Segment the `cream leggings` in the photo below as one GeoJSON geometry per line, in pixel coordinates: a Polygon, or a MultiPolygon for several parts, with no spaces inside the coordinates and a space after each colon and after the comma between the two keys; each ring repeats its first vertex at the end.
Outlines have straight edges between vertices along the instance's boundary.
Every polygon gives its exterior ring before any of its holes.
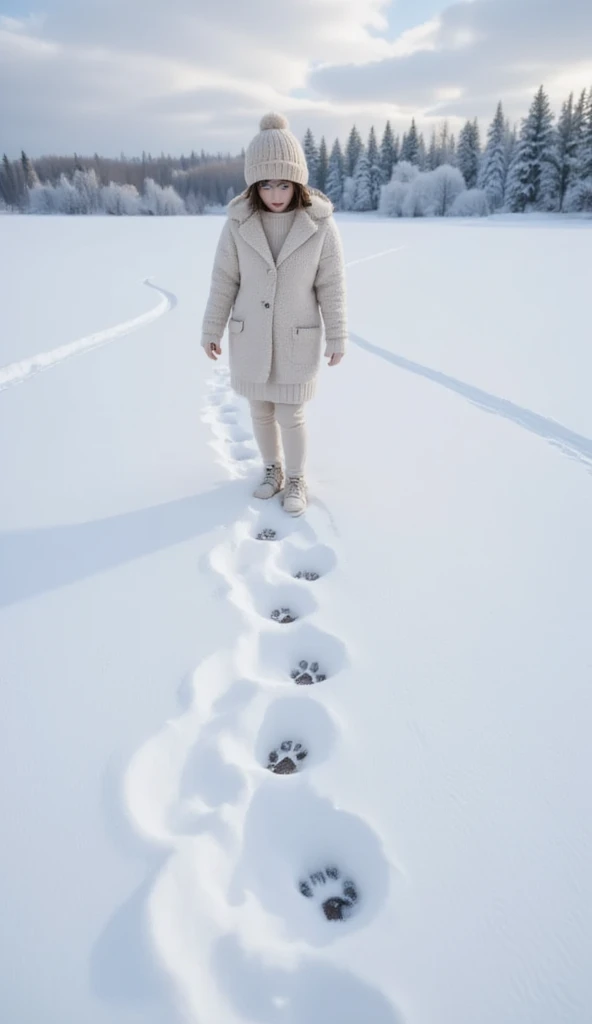
{"type": "Polygon", "coordinates": [[[304,419],[304,404],[284,404],[265,401],[251,400],[250,404],[254,433],[265,465],[280,462],[279,434],[281,429],[281,437],[285,460],[286,476],[303,476],[306,453],[306,429],[304,419]]]}

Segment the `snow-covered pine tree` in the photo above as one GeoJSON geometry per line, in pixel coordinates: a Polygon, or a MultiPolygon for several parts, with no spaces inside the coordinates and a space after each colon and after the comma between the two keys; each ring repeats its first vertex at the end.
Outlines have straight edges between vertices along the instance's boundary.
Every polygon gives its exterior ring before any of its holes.
{"type": "Polygon", "coordinates": [[[450,134],[448,122],[444,121],[441,125],[438,134],[438,142],[437,146],[438,152],[438,166],[444,164],[448,164],[452,165],[454,144],[450,134]]]}
{"type": "Polygon", "coordinates": [[[367,148],[366,150],[370,167],[374,164],[379,162],[379,154],[377,141],[374,126],[371,126],[368,139],[367,148]]]}
{"type": "Polygon", "coordinates": [[[418,167],[422,170],[426,170],[427,158],[425,141],[423,133],[419,133],[418,138],[418,167]]]}
{"type": "Polygon", "coordinates": [[[328,164],[328,154],[326,141],[324,136],[322,136],[319,148],[319,156],[317,178],[317,188],[324,192],[325,192],[327,178],[328,164]]]}
{"type": "Polygon", "coordinates": [[[345,153],[345,176],[349,177],[353,177],[359,158],[364,147],[362,139],[355,125],[351,131],[347,141],[345,153]]]}
{"type": "Polygon", "coordinates": [[[505,124],[505,134],[504,139],[506,158],[506,168],[509,168],[513,160],[518,140],[517,126],[510,124],[509,118],[507,118],[505,124]]]}
{"type": "Polygon", "coordinates": [[[337,138],[333,145],[328,165],[327,175],[324,192],[334,205],[336,209],[340,209],[342,205],[344,174],[344,160],[339,140],[337,138]]]}
{"type": "Polygon", "coordinates": [[[383,183],[380,156],[374,126],[371,126],[367,147],[367,156],[370,169],[370,188],[372,204],[372,209],[377,210],[379,204],[381,187],[383,183]]]}
{"type": "Polygon", "coordinates": [[[26,187],[29,189],[33,188],[39,184],[39,179],[32,162],[23,150],[21,153],[21,163],[26,187]]]}
{"type": "Polygon", "coordinates": [[[589,185],[592,185],[592,85],[589,90],[584,110],[580,142],[578,149],[578,174],[582,180],[587,180],[589,185]]]}
{"type": "Polygon", "coordinates": [[[355,169],[354,178],[355,188],[354,192],[352,209],[357,212],[368,211],[373,209],[371,170],[368,154],[364,149],[359,158],[355,169]]]}
{"type": "Polygon", "coordinates": [[[479,172],[480,154],[480,142],[478,125],[476,119],[472,121],[467,121],[460,132],[457,153],[457,165],[464,179],[468,190],[476,187],[479,172]]]}
{"type": "Polygon", "coordinates": [[[426,157],[426,170],[434,170],[438,165],[439,160],[435,128],[434,130],[433,128],[430,140],[430,145],[426,157]]]}
{"type": "Polygon", "coordinates": [[[397,160],[396,143],[390,121],[387,121],[380,147],[380,165],[383,183],[390,181],[392,170],[397,160]]]}
{"type": "Polygon", "coordinates": [[[587,95],[585,90],[581,95],[575,109],[574,119],[576,123],[575,128],[577,137],[575,163],[573,176],[565,197],[563,208],[567,211],[592,211],[592,86],[587,95]]]}
{"type": "Polygon", "coordinates": [[[456,167],[457,161],[457,146],[456,139],[454,133],[450,134],[449,148],[449,152],[448,161],[451,166],[456,167]]]}
{"type": "Polygon", "coordinates": [[[2,159],[2,165],[0,171],[0,195],[8,207],[16,205],[17,197],[17,193],[12,164],[5,153],[2,159]]]}
{"type": "Polygon", "coordinates": [[[487,141],[479,175],[478,185],[486,194],[490,210],[498,209],[503,205],[507,170],[506,125],[504,119],[502,104],[500,100],[497,107],[495,115],[488,129],[487,141]]]}
{"type": "Polygon", "coordinates": [[[582,100],[582,112],[578,146],[577,169],[578,176],[581,180],[592,179],[592,85],[588,91],[587,98],[584,93],[582,100]]]}
{"type": "Polygon", "coordinates": [[[403,144],[401,150],[400,159],[411,163],[418,166],[419,150],[419,142],[415,119],[412,119],[411,126],[408,133],[404,137],[403,144]]]}
{"type": "Polygon", "coordinates": [[[556,152],[557,157],[556,172],[556,188],[558,200],[558,209],[563,209],[565,197],[571,184],[575,180],[577,163],[577,155],[580,131],[581,116],[583,112],[583,108],[579,112],[573,101],[573,92],[563,104],[557,126],[556,137],[557,141],[556,152]]]}
{"type": "Polygon", "coordinates": [[[317,185],[319,162],[319,152],[311,129],[308,127],[303,142],[303,148],[308,168],[309,176],[308,185],[316,189],[317,185]]]}
{"type": "Polygon", "coordinates": [[[528,208],[547,210],[555,208],[556,202],[556,140],[552,114],[547,96],[542,85],[533,99],[528,116],[523,121],[519,137],[508,173],[505,196],[505,203],[512,212],[522,212],[528,208]]]}

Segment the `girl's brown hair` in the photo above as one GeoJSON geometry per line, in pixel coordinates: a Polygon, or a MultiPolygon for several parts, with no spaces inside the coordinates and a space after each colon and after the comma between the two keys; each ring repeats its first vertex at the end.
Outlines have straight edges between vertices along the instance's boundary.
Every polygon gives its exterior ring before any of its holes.
{"type": "MultiPolygon", "coordinates": [[[[290,203],[285,212],[307,207],[312,206],[312,201],[310,192],[308,188],[300,183],[294,182],[294,194],[290,203]]],[[[253,210],[260,211],[266,211],[268,208],[261,197],[258,186],[260,181],[249,186],[246,190],[245,195],[250,203],[253,210]]]]}

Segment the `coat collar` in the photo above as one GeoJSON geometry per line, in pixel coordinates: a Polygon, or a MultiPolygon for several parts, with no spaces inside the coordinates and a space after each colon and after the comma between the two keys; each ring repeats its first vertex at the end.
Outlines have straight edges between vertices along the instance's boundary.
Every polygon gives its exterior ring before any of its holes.
{"type": "MultiPolygon", "coordinates": [[[[333,213],[333,204],[323,193],[315,189],[310,189],[312,206],[297,210],[293,223],[276,261],[278,266],[299,247],[318,231],[318,223],[333,213]]],[[[252,209],[245,192],[229,202],[228,216],[239,223],[239,232],[245,241],[253,247],[271,267],[276,266],[263,227],[259,214],[252,209]]]]}

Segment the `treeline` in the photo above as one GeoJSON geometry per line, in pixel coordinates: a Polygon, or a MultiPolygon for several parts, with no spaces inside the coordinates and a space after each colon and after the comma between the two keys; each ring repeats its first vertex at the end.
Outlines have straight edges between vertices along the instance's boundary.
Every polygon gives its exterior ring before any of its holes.
{"type": "MultiPolygon", "coordinates": [[[[482,145],[477,119],[467,121],[456,138],[445,121],[426,141],[413,119],[408,131],[398,137],[388,121],[379,142],[373,126],[365,142],[354,125],[343,148],[337,139],[329,149],[324,136],[318,145],[310,128],[305,134],[303,145],[309,169],[310,184],[326,193],[338,210],[367,211],[378,210],[392,217],[453,214],[481,216],[501,209],[520,213],[531,209],[562,212],[592,211],[592,87],[575,98],[572,93],[564,103],[556,121],[542,85],[519,129],[509,124],[500,102],[482,145]]],[[[244,151],[238,156],[202,153],[176,158],[146,154],[137,159],[121,159],[43,157],[33,163],[23,152],[19,161],[9,161],[5,154],[0,169],[0,205],[9,210],[40,213],[177,214],[200,214],[224,205],[244,188],[244,151]]]]}

